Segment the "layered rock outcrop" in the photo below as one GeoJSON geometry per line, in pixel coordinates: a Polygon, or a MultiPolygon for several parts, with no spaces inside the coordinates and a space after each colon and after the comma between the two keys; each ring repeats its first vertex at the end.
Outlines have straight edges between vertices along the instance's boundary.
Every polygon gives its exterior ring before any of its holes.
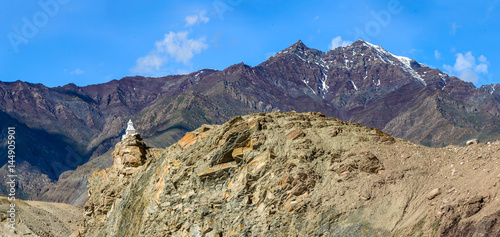
{"type": "Polygon", "coordinates": [[[128,136],[122,141],[117,144],[112,154],[114,162],[110,168],[99,171],[95,171],[89,179],[88,194],[90,198],[87,202],[84,208],[85,212],[84,216],[92,219],[87,224],[91,226],[95,224],[105,222],[108,214],[114,207],[115,202],[120,199],[123,192],[129,183],[129,180],[132,174],[145,164],[147,160],[154,156],[158,155],[161,149],[151,148],[146,145],[138,133],[133,135],[128,136]]]}
{"type": "Polygon", "coordinates": [[[429,148],[392,137],[379,130],[328,117],[320,113],[274,113],[236,117],[221,126],[204,126],[188,134],[177,143],[159,153],[147,148],[139,139],[122,142],[115,147],[115,163],[111,169],[95,172],[89,186],[90,199],[86,206],[86,215],[77,236],[475,236],[498,236],[500,232],[499,212],[500,200],[500,167],[497,158],[500,154],[500,142],[489,144],[476,144],[466,147],[429,148]]]}

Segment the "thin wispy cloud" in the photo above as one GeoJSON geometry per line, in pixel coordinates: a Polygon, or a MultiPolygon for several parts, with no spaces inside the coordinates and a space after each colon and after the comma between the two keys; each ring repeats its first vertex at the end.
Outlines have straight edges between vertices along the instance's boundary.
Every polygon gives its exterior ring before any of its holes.
{"type": "Polygon", "coordinates": [[[84,71],[82,69],[78,68],[70,72],[71,75],[80,75],[84,74],[84,71]]]}
{"type": "Polygon", "coordinates": [[[486,18],[489,18],[491,14],[495,9],[497,4],[499,1],[500,0],[495,0],[488,8],[486,12],[486,18]]]}
{"type": "Polygon", "coordinates": [[[190,65],[191,60],[195,54],[198,54],[209,47],[206,43],[206,38],[202,37],[197,39],[188,38],[188,32],[184,31],[182,32],[170,32],[164,36],[162,40],[155,42],[155,48],[147,55],[136,60],[136,65],[130,70],[135,73],[148,74],[157,73],[163,71],[163,68],[172,58],[175,62],[182,63],[186,66],[190,65]]]}
{"type": "Polygon", "coordinates": [[[186,23],[186,27],[189,26],[191,26],[201,22],[206,23],[208,23],[210,19],[211,18],[206,17],[206,12],[204,9],[202,12],[201,10],[198,14],[186,16],[185,19],[186,23]]]}
{"type": "Polygon", "coordinates": [[[449,74],[454,75],[465,81],[477,84],[480,74],[488,74],[488,65],[489,63],[484,55],[482,55],[478,58],[476,63],[476,59],[470,51],[464,54],[460,53],[456,53],[456,60],[454,66],[444,64],[443,66],[445,70],[447,70],[449,74]]]}
{"type": "Polygon", "coordinates": [[[451,28],[450,34],[452,35],[456,35],[458,29],[461,28],[461,25],[457,24],[457,22],[453,22],[451,28]]]}
{"type": "Polygon", "coordinates": [[[341,36],[336,36],[338,37],[333,38],[329,46],[330,51],[331,50],[340,47],[344,47],[353,43],[351,41],[343,40],[342,40],[341,36]]]}
{"type": "Polygon", "coordinates": [[[442,57],[442,55],[440,51],[436,50],[435,49],[434,54],[436,60],[440,60],[442,57]]]}
{"type": "Polygon", "coordinates": [[[276,52],[269,52],[265,54],[265,58],[268,59],[271,57],[275,56],[276,54],[276,52]]]}

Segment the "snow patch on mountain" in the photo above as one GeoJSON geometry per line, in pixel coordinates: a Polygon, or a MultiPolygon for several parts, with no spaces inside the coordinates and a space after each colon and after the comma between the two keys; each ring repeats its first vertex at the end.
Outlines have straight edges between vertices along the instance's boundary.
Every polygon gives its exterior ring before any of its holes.
{"type": "Polygon", "coordinates": [[[395,55],[390,53],[384,49],[380,46],[371,44],[372,43],[364,42],[365,46],[372,48],[377,56],[383,61],[386,63],[394,65],[394,62],[389,58],[396,58],[400,63],[403,68],[404,71],[408,73],[413,77],[418,80],[425,86],[427,86],[427,85],[424,79],[411,67],[411,63],[413,60],[406,57],[400,56],[395,55]]]}
{"type": "Polygon", "coordinates": [[[353,86],[356,91],[358,90],[358,88],[354,82],[352,80],[351,82],[353,86]]]}
{"type": "Polygon", "coordinates": [[[302,82],[316,95],[316,92],[308,85],[309,81],[308,80],[304,80],[303,78],[302,82]]]}

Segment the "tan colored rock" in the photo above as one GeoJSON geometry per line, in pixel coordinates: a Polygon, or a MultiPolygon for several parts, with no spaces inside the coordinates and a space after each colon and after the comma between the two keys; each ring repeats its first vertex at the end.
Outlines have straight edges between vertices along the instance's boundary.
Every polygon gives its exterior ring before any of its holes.
{"type": "MultiPolygon", "coordinates": [[[[143,141],[139,134],[126,136],[124,140],[115,145],[115,149],[112,154],[114,162],[111,168],[99,171],[95,171],[89,179],[88,191],[89,199],[84,207],[84,215],[88,218],[94,219],[92,223],[104,223],[107,219],[107,215],[114,207],[116,202],[121,196],[132,175],[136,173],[151,157],[160,155],[164,150],[153,148],[149,148],[143,141]]],[[[85,225],[79,231],[81,235],[86,230],[85,225]]]]}
{"type": "Polygon", "coordinates": [[[230,162],[214,166],[214,167],[206,169],[197,173],[199,177],[202,177],[216,175],[218,172],[227,170],[232,168],[236,168],[237,166],[235,161],[231,162],[230,162]]]}
{"type": "Polygon", "coordinates": [[[238,148],[234,149],[232,153],[232,157],[236,160],[242,160],[245,155],[249,153],[252,149],[251,147],[241,147],[243,148],[238,148]]]}
{"type": "Polygon", "coordinates": [[[329,131],[329,136],[334,137],[341,133],[342,131],[340,130],[342,129],[336,128],[329,131]]]}
{"type": "Polygon", "coordinates": [[[266,165],[270,162],[271,154],[269,150],[265,150],[265,151],[252,160],[249,164],[249,170],[251,175],[254,175],[261,171],[261,170],[265,168],[266,165]]]}
{"type": "Polygon", "coordinates": [[[432,190],[427,194],[427,199],[431,200],[438,196],[440,193],[441,195],[441,190],[440,188],[436,188],[432,190]]]}
{"type": "Polygon", "coordinates": [[[125,173],[129,174],[133,172],[134,168],[141,166],[146,162],[146,151],[148,148],[142,140],[141,136],[137,134],[132,136],[129,136],[124,140],[116,145],[114,150],[112,154],[114,162],[111,168],[118,173],[125,173]]]}
{"type": "Polygon", "coordinates": [[[206,132],[215,128],[215,126],[213,125],[203,124],[201,127],[201,132],[206,132]]]}
{"type": "Polygon", "coordinates": [[[246,167],[242,167],[234,178],[230,180],[228,184],[228,188],[231,192],[233,194],[229,200],[235,195],[236,195],[242,190],[246,188],[247,188],[247,169],[246,167]]]}
{"type": "Polygon", "coordinates": [[[248,123],[249,128],[252,130],[257,131],[261,129],[261,125],[259,119],[256,119],[248,123]]]}
{"type": "MultiPolygon", "coordinates": [[[[118,153],[121,163],[129,164],[119,174],[112,169],[94,173],[89,186],[90,199],[85,210],[87,214],[80,233],[84,236],[323,236],[363,236],[370,232],[375,236],[469,236],[484,233],[500,234],[500,225],[495,222],[499,216],[499,202],[496,198],[500,168],[495,162],[500,155],[500,145],[443,148],[439,149],[416,145],[398,138],[393,138],[381,131],[345,121],[322,117],[316,114],[263,113],[236,117],[226,124],[209,129],[201,128],[194,131],[197,135],[185,140],[196,141],[188,150],[178,144],[170,146],[153,158],[149,158],[150,149],[146,149],[146,158],[143,166],[133,167],[135,159],[124,156],[138,150],[122,147],[118,153]],[[439,189],[426,193],[436,187],[454,187],[455,191],[441,194],[439,189]],[[450,169],[460,169],[460,175],[450,176],[450,169]],[[299,127],[305,130],[297,130],[288,137],[283,135],[299,127]],[[290,130],[284,127],[290,122],[297,123],[290,130]],[[209,134],[206,138],[195,140],[203,133],[209,134]],[[332,138],[330,131],[342,131],[332,138]],[[262,127],[256,130],[257,124],[257,120],[262,127]],[[451,166],[462,163],[460,167],[451,166]],[[428,203],[421,202],[430,198],[428,203]],[[130,175],[122,174],[130,171],[130,175]]],[[[132,147],[138,146],[136,141],[129,141],[132,147]]]]}
{"type": "MultiPolygon", "coordinates": [[[[209,135],[205,132],[200,132],[202,133],[196,132],[189,132],[182,138],[180,139],[178,143],[181,147],[185,149],[196,143],[198,141],[202,139],[207,137],[209,135]]],[[[207,131],[209,130],[205,130],[209,127],[203,127],[206,129],[201,129],[207,131]]]]}
{"type": "Polygon", "coordinates": [[[198,135],[198,133],[190,132],[188,132],[184,137],[180,139],[178,143],[182,148],[186,148],[190,146],[196,142],[196,138],[198,135]]]}
{"type": "Polygon", "coordinates": [[[292,131],[286,135],[286,139],[287,138],[290,140],[294,140],[305,135],[303,131],[301,130],[303,129],[296,129],[292,131]]]}
{"type": "Polygon", "coordinates": [[[207,125],[205,124],[195,131],[186,133],[183,138],[179,139],[178,145],[185,149],[189,147],[197,142],[202,139],[206,138],[210,132],[212,130],[218,126],[216,125],[207,125]]]}

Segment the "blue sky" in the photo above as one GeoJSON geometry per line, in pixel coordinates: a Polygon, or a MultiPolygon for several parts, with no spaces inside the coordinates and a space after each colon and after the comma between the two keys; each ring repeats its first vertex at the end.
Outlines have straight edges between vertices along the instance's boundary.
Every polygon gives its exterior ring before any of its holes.
{"type": "Polygon", "coordinates": [[[14,81],[19,80],[44,84],[51,87],[71,83],[81,86],[106,82],[110,80],[134,75],[157,76],[186,73],[205,68],[223,69],[233,64],[242,62],[254,66],[300,39],[309,47],[325,51],[337,46],[347,44],[360,38],[383,47],[391,53],[415,59],[420,62],[472,82],[477,86],[500,82],[500,50],[498,46],[500,37],[500,1],[411,1],[395,0],[373,1],[321,0],[317,1],[269,0],[214,0],[200,1],[170,0],[130,1],[26,0],[26,1],[0,1],[0,81],[14,81]]]}

